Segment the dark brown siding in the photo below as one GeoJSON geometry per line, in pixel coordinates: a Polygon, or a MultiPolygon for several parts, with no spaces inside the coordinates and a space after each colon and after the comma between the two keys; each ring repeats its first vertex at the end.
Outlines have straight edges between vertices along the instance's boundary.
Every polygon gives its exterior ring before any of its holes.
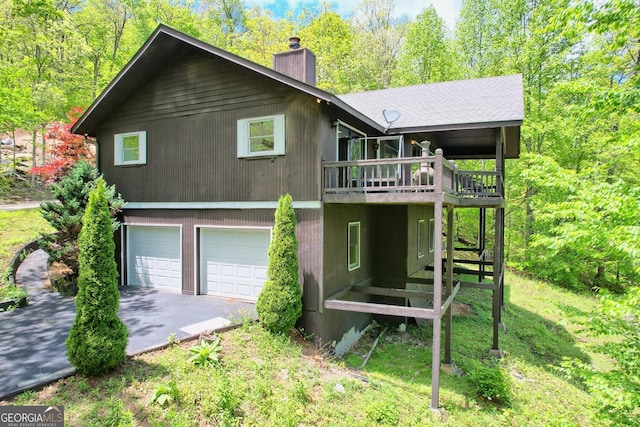
{"type": "Polygon", "coordinates": [[[389,284],[378,279],[385,278],[400,278],[405,277],[406,273],[407,257],[407,206],[401,205],[380,205],[373,208],[375,215],[375,227],[372,234],[373,246],[375,250],[375,267],[374,274],[376,278],[376,285],[386,287],[397,287],[397,284],[389,284]]]}
{"type": "MultiPolygon", "coordinates": [[[[197,226],[204,226],[211,225],[229,227],[273,227],[274,221],[274,209],[255,209],[235,210],[219,209],[217,210],[126,210],[124,214],[124,225],[129,224],[182,225],[182,292],[186,294],[194,294],[194,287],[196,283],[196,256],[195,231],[197,226]]],[[[322,239],[320,234],[320,209],[300,209],[295,211],[298,220],[297,235],[299,242],[299,261],[301,269],[300,276],[303,288],[305,307],[313,311],[317,305],[318,289],[321,285],[322,239]]]]}
{"type": "Polygon", "coordinates": [[[169,201],[186,201],[195,202],[216,201],[277,200],[280,195],[288,192],[297,200],[320,200],[320,166],[321,144],[319,137],[320,106],[315,99],[218,58],[207,58],[194,55],[141,87],[118,111],[111,119],[101,125],[98,131],[100,169],[109,183],[115,183],[125,200],[136,202],[169,201]],[[266,158],[237,159],[237,120],[285,113],[286,133],[286,155],[266,158]],[[140,166],[114,167],[113,134],[134,131],[147,131],[147,164],[140,166]]]}
{"type": "MultiPolygon", "coordinates": [[[[373,278],[374,253],[370,240],[373,229],[371,206],[363,205],[324,205],[323,254],[324,259],[323,268],[323,286],[324,298],[348,286],[373,278]],[[348,271],[348,223],[354,221],[360,221],[361,243],[361,264],[359,268],[352,271],[348,271]]],[[[313,331],[323,342],[340,341],[343,335],[352,328],[359,331],[370,322],[371,316],[366,314],[324,309],[322,313],[306,314],[303,325],[309,331],[313,331]]]]}

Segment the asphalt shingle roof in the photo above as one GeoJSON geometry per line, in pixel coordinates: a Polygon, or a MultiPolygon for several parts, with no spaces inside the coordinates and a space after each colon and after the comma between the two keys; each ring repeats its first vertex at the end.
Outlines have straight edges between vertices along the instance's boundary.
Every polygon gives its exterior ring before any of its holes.
{"type": "Polygon", "coordinates": [[[424,129],[468,124],[522,122],[524,114],[522,76],[518,74],[505,76],[427,84],[340,95],[340,99],[355,109],[386,127],[387,124],[383,116],[382,110],[399,110],[402,116],[391,126],[391,130],[417,128],[424,129]]]}

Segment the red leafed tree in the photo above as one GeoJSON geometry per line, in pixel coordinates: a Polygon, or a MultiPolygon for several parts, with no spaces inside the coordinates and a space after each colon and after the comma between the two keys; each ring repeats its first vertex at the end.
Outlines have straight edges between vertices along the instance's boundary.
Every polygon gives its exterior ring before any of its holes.
{"type": "Polygon", "coordinates": [[[69,123],[57,122],[52,122],[47,126],[45,137],[50,143],[50,161],[41,166],[30,169],[30,173],[40,177],[47,183],[59,182],[63,176],[65,176],[71,167],[79,160],[85,160],[95,165],[95,155],[90,149],[90,144],[83,136],[77,135],[71,133],[71,128],[82,112],[81,107],[73,107],[68,114],[69,123]]]}

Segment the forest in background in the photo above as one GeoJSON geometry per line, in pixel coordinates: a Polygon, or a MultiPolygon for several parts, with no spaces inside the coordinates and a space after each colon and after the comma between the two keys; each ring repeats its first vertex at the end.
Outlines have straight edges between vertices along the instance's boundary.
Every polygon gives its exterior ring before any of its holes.
{"type": "MultiPolygon", "coordinates": [[[[87,107],[129,60],[160,22],[268,67],[273,53],[287,50],[287,37],[297,34],[317,56],[318,86],[336,94],[442,81],[522,73],[525,91],[525,121],[522,128],[521,158],[507,162],[506,259],[510,266],[574,290],[598,287],[620,290],[637,285],[640,269],[640,0],[582,1],[560,0],[464,0],[455,29],[449,29],[431,5],[415,18],[395,17],[395,0],[363,0],[350,17],[341,17],[329,3],[280,19],[260,7],[248,8],[242,0],[0,0],[0,134],[4,137],[22,129],[32,132],[34,140],[50,122],[64,120],[71,107],[87,107]]],[[[472,238],[477,231],[472,227],[458,229],[459,233],[472,238]]],[[[461,228],[470,221],[457,221],[461,228]]]]}

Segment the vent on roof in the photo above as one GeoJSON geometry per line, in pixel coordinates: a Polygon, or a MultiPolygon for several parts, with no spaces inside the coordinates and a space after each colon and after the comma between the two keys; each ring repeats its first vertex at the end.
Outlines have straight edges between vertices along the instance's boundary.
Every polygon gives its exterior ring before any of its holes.
{"type": "Polygon", "coordinates": [[[273,55],[273,68],[274,70],[313,86],[316,84],[316,59],[314,54],[309,50],[305,48],[301,48],[300,42],[300,38],[292,36],[289,40],[289,51],[278,53],[273,55]]]}

